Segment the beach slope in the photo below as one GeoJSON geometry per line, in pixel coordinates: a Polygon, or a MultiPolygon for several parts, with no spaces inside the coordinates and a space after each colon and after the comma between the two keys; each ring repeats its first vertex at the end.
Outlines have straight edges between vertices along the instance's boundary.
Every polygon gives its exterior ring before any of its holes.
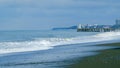
{"type": "Polygon", "coordinates": [[[111,44],[103,44],[99,46],[116,46],[116,48],[112,49],[104,50],[100,51],[99,50],[100,54],[93,56],[92,56],[85,58],[81,61],[81,59],[79,62],[79,58],[77,62],[67,66],[66,68],[120,68],[120,43],[115,43],[111,44]]]}

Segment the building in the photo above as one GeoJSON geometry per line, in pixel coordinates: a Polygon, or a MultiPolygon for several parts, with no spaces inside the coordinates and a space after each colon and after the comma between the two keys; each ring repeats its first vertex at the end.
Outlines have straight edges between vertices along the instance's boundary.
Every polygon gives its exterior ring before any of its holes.
{"type": "Polygon", "coordinates": [[[113,29],[119,31],[120,29],[120,19],[117,19],[116,22],[116,24],[112,26],[113,29]]]}
{"type": "Polygon", "coordinates": [[[79,24],[78,27],[78,29],[81,29],[82,28],[82,24],[79,24]]]}
{"type": "Polygon", "coordinates": [[[120,19],[117,19],[116,21],[116,25],[120,25],[120,19]]]}
{"type": "Polygon", "coordinates": [[[91,25],[92,24],[88,25],[89,24],[85,25],[79,24],[77,31],[80,32],[107,32],[116,31],[120,31],[120,19],[118,19],[117,18],[116,23],[115,25],[95,25],[97,24],[91,25]]]}
{"type": "Polygon", "coordinates": [[[113,28],[112,30],[111,25],[96,25],[98,26],[94,25],[79,25],[77,31],[80,32],[108,32],[113,31],[113,28]]]}

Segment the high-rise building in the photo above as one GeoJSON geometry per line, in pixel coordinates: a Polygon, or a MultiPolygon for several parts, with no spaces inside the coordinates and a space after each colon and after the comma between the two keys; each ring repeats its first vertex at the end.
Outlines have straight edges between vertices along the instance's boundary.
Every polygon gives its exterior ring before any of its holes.
{"type": "Polygon", "coordinates": [[[80,25],[79,23],[78,28],[81,29],[82,27],[81,23],[80,25]]]}
{"type": "Polygon", "coordinates": [[[116,25],[120,25],[120,19],[117,19],[116,21],[116,25]]]}

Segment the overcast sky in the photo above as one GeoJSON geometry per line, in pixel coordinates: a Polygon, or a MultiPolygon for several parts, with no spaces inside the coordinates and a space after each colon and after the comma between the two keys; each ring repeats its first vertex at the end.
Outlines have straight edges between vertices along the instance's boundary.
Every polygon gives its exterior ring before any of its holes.
{"type": "Polygon", "coordinates": [[[0,0],[0,30],[34,30],[49,29],[53,27],[60,27],[76,25],[81,23],[82,24],[114,24],[116,19],[119,18],[120,18],[120,0],[0,0]]]}

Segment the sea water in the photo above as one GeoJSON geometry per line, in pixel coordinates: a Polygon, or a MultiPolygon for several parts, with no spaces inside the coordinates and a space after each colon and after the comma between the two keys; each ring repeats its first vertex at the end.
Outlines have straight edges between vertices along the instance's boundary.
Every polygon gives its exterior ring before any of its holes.
{"type": "Polygon", "coordinates": [[[102,33],[96,32],[76,32],[76,30],[60,30],[56,31],[48,30],[21,30],[17,31],[0,31],[0,68],[38,68],[58,68],[59,66],[67,64],[68,63],[64,61],[71,60],[76,58],[80,58],[88,56],[98,54],[95,52],[94,51],[106,49],[112,48],[114,47],[100,46],[94,46],[97,44],[109,43],[114,42],[119,42],[120,38],[120,32],[106,32],[102,33]]]}

